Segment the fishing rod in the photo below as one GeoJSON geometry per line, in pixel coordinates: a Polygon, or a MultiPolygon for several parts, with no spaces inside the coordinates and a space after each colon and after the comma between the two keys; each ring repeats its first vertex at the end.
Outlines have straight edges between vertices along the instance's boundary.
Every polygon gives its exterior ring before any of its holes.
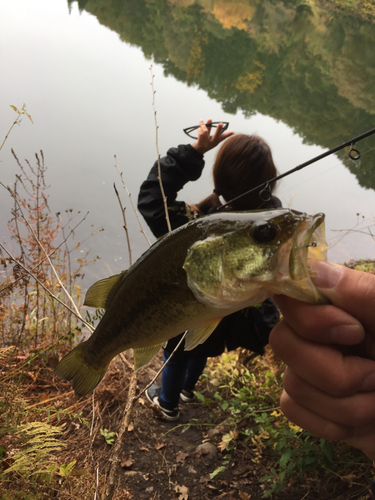
{"type": "Polygon", "coordinates": [[[359,160],[361,154],[358,149],[354,147],[355,143],[375,133],[375,128],[374,128],[334,148],[311,159],[302,164],[259,185],[249,190],[220,206],[216,207],[216,211],[219,211],[241,198],[255,191],[260,190],[259,193],[260,198],[264,201],[269,201],[272,196],[270,185],[279,180],[295,172],[304,168],[309,165],[334,153],[348,146],[350,146],[348,153],[349,158],[353,160],[359,160]]]}

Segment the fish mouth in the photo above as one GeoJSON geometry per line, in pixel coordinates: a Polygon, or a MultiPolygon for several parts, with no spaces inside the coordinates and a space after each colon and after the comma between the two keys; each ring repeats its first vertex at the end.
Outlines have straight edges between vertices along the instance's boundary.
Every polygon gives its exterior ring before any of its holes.
{"type": "Polygon", "coordinates": [[[309,259],[327,260],[327,254],[328,246],[325,237],[325,231],[324,222],[325,216],[322,212],[312,216],[305,216],[301,221],[294,235],[289,260],[289,275],[293,282],[298,282],[304,293],[314,301],[323,302],[327,302],[317,290],[310,278],[315,275],[308,263],[309,259]]]}
{"type": "Polygon", "coordinates": [[[308,259],[313,258],[323,260],[327,260],[327,252],[328,246],[325,239],[324,220],[326,215],[319,213],[313,216],[308,216],[301,221],[294,236],[289,261],[289,267],[290,277],[295,281],[311,276],[311,272],[308,266],[308,259]]]}

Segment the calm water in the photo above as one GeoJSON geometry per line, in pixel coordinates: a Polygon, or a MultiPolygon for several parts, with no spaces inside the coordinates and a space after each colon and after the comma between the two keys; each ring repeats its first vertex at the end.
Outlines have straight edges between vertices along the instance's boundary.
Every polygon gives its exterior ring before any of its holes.
{"type": "MultiPolygon", "coordinates": [[[[0,154],[0,181],[11,184],[18,169],[10,151],[14,149],[19,158],[34,161],[34,153],[43,150],[46,164],[51,211],[64,213],[67,208],[89,214],[76,232],[75,242],[86,240],[94,228],[103,227],[104,231],[84,242],[74,256],[79,259],[88,246],[102,259],[88,268],[84,285],[128,267],[127,248],[120,209],[112,184],[123,190],[114,164],[114,154],[133,200],[156,157],[150,66],[154,77],[160,153],[177,144],[190,142],[181,129],[197,123],[200,118],[229,121],[232,131],[259,134],[270,144],[278,170],[283,172],[375,126],[375,62],[374,58],[375,24],[321,12],[313,14],[306,8],[295,11],[268,2],[230,3],[202,2],[175,2],[161,1],[89,1],[68,5],[66,0],[0,0],[0,41],[2,77],[0,81],[0,138],[4,137],[15,116],[10,104],[21,107],[24,102],[35,124],[25,119],[14,129],[0,154]]],[[[277,192],[284,205],[301,211],[325,213],[330,260],[338,262],[374,257],[375,243],[369,231],[375,232],[375,136],[357,144],[363,154],[358,165],[342,156],[333,155],[283,180],[277,192]]],[[[185,188],[179,198],[195,203],[212,191],[210,172],[215,152],[206,155],[206,168],[201,179],[185,188]]],[[[134,260],[149,246],[140,231],[124,190],[122,195],[130,229],[134,260]]],[[[7,234],[6,225],[13,204],[5,189],[0,197],[0,229],[10,248],[15,249],[7,234]]]]}

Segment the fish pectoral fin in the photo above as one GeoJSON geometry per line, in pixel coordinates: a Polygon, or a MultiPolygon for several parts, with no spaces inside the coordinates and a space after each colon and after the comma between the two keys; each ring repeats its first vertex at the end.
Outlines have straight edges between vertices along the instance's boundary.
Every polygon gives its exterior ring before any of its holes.
{"type": "Polygon", "coordinates": [[[133,349],[134,359],[135,370],[139,369],[150,362],[153,357],[157,355],[163,344],[157,344],[159,345],[147,346],[149,347],[139,348],[133,349]]]}
{"type": "Polygon", "coordinates": [[[204,343],[218,325],[222,319],[221,317],[219,318],[215,318],[205,323],[199,327],[193,330],[189,330],[185,338],[185,345],[184,350],[189,351],[193,349],[198,345],[204,343]]]}
{"type": "Polygon", "coordinates": [[[93,284],[88,290],[85,297],[84,305],[97,308],[101,308],[106,309],[112,295],[115,291],[117,287],[116,286],[127,271],[123,271],[122,273],[100,280],[93,284]]]}

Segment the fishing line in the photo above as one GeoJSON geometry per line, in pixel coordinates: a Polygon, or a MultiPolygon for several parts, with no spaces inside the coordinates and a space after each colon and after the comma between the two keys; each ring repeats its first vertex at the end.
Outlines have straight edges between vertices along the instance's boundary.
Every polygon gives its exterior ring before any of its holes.
{"type": "MultiPolygon", "coordinates": [[[[336,164],[313,176],[300,182],[299,184],[295,184],[295,185],[284,190],[283,189],[283,194],[295,189],[302,185],[303,185],[310,181],[323,175],[330,171],[343,165],[347,167],[350,163],[350,162],[357,161],[350,158],[346,158],[346,159],[341,160],[336,164]]],[[[361,153],[361,157],[362,157],[369,153],[373,151],[375,151],[375,148],[373,148],[361,153]]]]}
{"type": "Polygon", "coordinates": [[[259,191],[259,196],[263,201],[267,201],[267,196],[269,200],[272,196],[270,185],[277,181],[322,159],[349,146],[350,148],[347,154],[348,154],[349,158],[355,161],[360,159],[361,155],[360,151],[356,148],[356,142],[357,142],[375,133],[375,128],[374,128],[346,142],[299,165],[294,168],[267,181],[247,191],[227,202],[224,205],[216,207],[216,211],[219,211],[223,209],[239,199],[255,191],[259,191]]]}

